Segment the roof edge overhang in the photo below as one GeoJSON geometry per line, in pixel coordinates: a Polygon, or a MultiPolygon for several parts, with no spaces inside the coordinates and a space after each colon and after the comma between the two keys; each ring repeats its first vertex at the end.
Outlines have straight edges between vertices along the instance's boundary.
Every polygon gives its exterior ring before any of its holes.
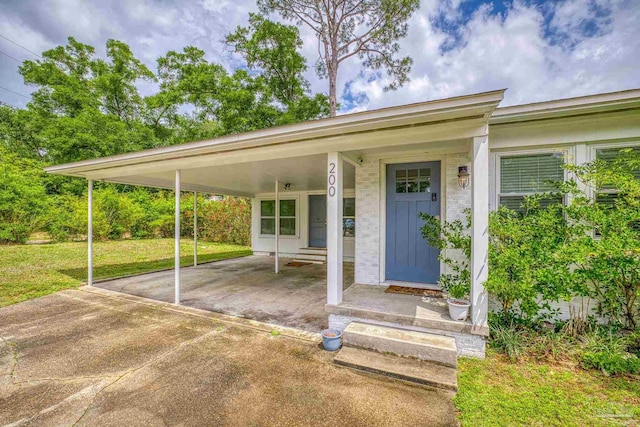
{"type": "Polygon", "coordinates": [[[640,110],[640,88],[622,91],[556,100],[497,108],[488,122],[492,126],[506,124],[523,123],[554,119],[588,116],[596,114],[623,112],[634,110],[640,110]]]}
{"type": "Polygon", "coordinates": [[[488,92],[362,112],[243,133],[205,140],[76,162],[51,166],[44,169],[47,173],[71,176],[86,177],[95,171],[150,162],[158,162],[180,158],[205,155],[251,148],[267,147],[271,145],[345,136],[359,133],[398,128],[474,119],[486,125],[494,111],[502,100],[506,89],[488,92]]]}

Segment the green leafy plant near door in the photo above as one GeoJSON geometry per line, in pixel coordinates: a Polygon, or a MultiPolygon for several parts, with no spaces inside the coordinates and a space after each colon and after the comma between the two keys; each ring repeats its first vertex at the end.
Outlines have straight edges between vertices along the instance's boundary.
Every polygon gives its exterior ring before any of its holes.
{"type": "Polygon", "coordinates": [[[446,267],[446,272],[440,275],[438,283],[446,292],[449,297],[448,301],[451,317],[456,320],[465,320],[470,305],[468,300],[471,289],[470,261],[471,255],[471,237],[469,233],[471,221],[471,209],[464,210],[465,218],[449,222],[443,222],[438,218],[425,213],[419,213],[420,218],[426,223],[421,227],[422,236],[427,240],[429,244],[440,251],[439,258],[446,267]]]}

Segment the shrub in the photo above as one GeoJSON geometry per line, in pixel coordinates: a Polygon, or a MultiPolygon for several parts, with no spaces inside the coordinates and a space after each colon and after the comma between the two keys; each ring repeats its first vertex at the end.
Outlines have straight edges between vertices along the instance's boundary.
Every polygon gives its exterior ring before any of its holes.
{"type": "Polygon", "coordinates": [[[552,318],[554,314],[549,303],[570,299],[581,291],[579,286],[570,273],[570,260],[556,256],[557,251],[565,245],[575,231],[569,227],[562,213],[562,205],[551,205],[545,208],[540,207],[541,197],[531,197],[526,199],[523,214],[501,207],[490,215],[489,228],[490,239],[489,262],[489,276],[484,288],[500,303],[503,312],[513,312],[521,317],[534,318],[552,318]]]}
{"type": "Polygon", "coordinates": [[[582,357],[582,363],[585,368],[592,368],[600,370],[606,374],[611,375],[628,373],[633,374],[640,372],[640,358],[636,355],[627,351],[628,346],[628,342],[625,337],[615,334],[610,330],[605,332],[600,331],[587,335],[583,337],[584,347],[584,351],[582,357]]]}
{"type": "Polygon", "coordinates": [[[512,325],[496,324],[490,323],[490,346],[507,355],[512,362],[520,359],[525,351],[526,348],[524,331],[523,330],[512,325]]]}
{"type": "Polygon", "coordinates": [[[9,152],[0,145],[0,243],[25,243],[32,232],[37,231],[44,221],[44,217],[48,204],[48,199],[44,189],[42,165],[36,161],[18,157],[17,155],[9,152]]]}
{"type": "MultiPolygon", "coordinates": [[[[199,207],[198,222],[199,220],[199,234],[205,241],[233,243],[243,245],[251,245],[251,204],[249,199],[238,197],[226,197],[220,201],[204,201],[199,207]]],[[[192,218],[190,224],[187,216],[185,223],[186,226],[192,228],[192,218]]]]}
{"type": "Polygon", "coordinates": [[[633,329],[640,326],[640,181],[637,177],[640,166],[640,155],[624,150],[619,157],[609,162],[596,161],[583,166],[568,166],[576,178],[564,185],[564,191],[572,200],[566,211],[566,216],[574,228],[583,231],[575,236],[559,255],[575,264],[573,275],[598,303],[598,313],[612,321],[633,329]],[[590,197],[594,192],[597,197],[590,197]]]}
{"type": "Polygon", "coordinates": [[[424,213],[419,214],[420,218],[425,222],[421,229],[422,234],[429,244],[440,251],[438,259],[446,265],[447,272],[440,275],[438,283],[452,298],[467,298],[471,290],[470,260],[471,256],[471,238],[469,232],[471,221],[471,209],[464,210],[465,220],[457,220],[450,222],[442,222],[435,217],[424,213]]]}

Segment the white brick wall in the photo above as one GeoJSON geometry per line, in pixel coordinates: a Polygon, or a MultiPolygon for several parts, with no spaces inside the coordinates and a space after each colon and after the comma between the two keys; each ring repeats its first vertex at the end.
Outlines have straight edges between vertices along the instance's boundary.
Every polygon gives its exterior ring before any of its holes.
{"type": "Polygon", "coordinates": [[[380,265],[379,261],[380,239],[380,162],[378,158],[366,158],[360,167],[356,167],[356,239],[355,256],[356,260],[355,273],[355,282],[365,284],[380,284],[380,265]]]}
{"type": "MultiPolygon", "coordinates": [[[[460,153],[458,154],[451,154],[447,155],[445,160],[446,178],[446,214],[444,218],[446,221],[465,220],[464,210],[470,208],[472,203],[472,196],[470,187],[464,189],[459,186],[458,181],[458,166],[471,166],[470,153],[460,153]]],[[[464,256],[461,251],[455,250],[449,250],[444,254],[453,259],[463,260],[464,256]]],[[[442,273],[447,273],[446,269],[442,266],[442,273]]]]}
{"type": "MultiPolygon", "coordinates": [[[[356,283],[380,285],[380,231],[383,226],[380,209],[381,196],[380,192],[381,184],[381,178],[380,174],[382,157],[365,157],[361,166],[356,168],[356,214],[357,218],[355,274],[356,283]]],[[[457,180],[458,166],[470,165],[469,153],[457,153],[444,156],[443,166],[445,170],[445,180],[442,184],[442,191],[445,197],[445,210],[442,215],[445,220],[452,220],[464,217],[464,208],[471,208],[471,192],[469,188],[463,189],[459,186],[457,180]]]]}

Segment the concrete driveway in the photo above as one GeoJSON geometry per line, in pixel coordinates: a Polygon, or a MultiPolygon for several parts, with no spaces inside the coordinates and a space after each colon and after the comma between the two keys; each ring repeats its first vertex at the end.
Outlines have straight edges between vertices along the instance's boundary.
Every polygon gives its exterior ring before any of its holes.
{"type": "Polygon", "coordinates": [[[346,369],[332,365],[332,355],[320,349],[314,335],[261,323],[101,290],[84,288],[59,293],[0,309],[0,425],[36,425],[40,426],[77,425],[199,425],[345,425],[434,426],[457,425],[450,393],[346,369]]]}

